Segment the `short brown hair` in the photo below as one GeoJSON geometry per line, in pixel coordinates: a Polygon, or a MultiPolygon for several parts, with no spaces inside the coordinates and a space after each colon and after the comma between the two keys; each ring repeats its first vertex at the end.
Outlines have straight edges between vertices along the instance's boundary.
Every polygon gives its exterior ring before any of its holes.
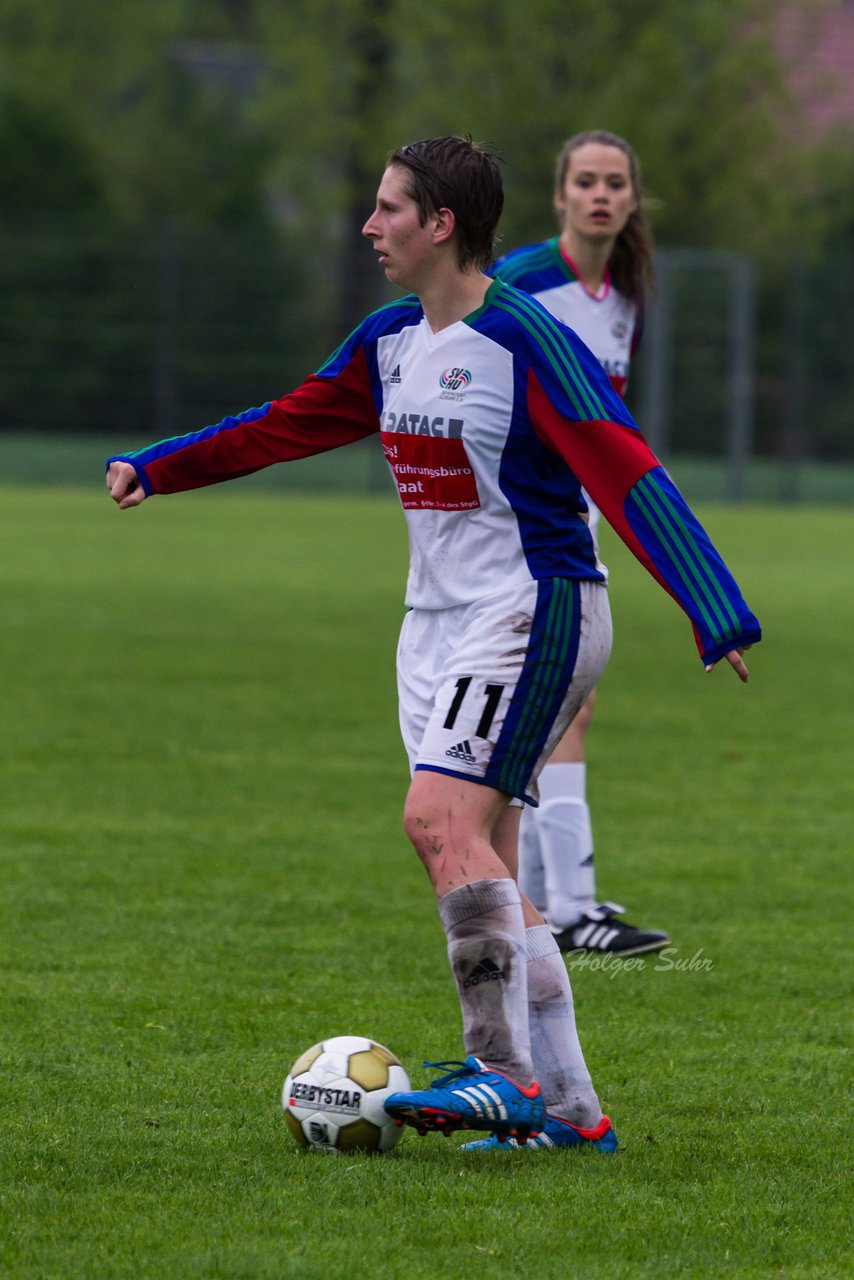
{"type": "Polygon", "coordinates": [[[503,185],[498,157],[490,146],[474,144],[470,137],[447,136],[414,142],[401,147],[389,156],[387,163],[405,168],[408,173],[407,191],[419,206],[421,226],[428,216],[445,207],[454,213],[456,221],[455,231],[458,263],[461,268],[473,265],[485,271],[493,261],[498,225],[503,207],[503,185]]]}

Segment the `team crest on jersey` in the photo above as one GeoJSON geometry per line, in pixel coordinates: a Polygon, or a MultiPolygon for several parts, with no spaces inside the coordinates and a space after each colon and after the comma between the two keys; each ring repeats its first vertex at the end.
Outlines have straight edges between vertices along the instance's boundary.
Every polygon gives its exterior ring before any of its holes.
{"type": "Polygon", "coordinates": [[[611,328],[611,332],[614,338],[621,341],[625,339],[628,333],[628,323],[624,320],[616,320],[611,328]]]}
{"type": "Polygon", "coordinates": [[[442,372],[439,379],[439,384],[442,389],[439,398],[460,401],[473,381],[473,374],[468,370],[461,367],[450,367],[442,372]]]}

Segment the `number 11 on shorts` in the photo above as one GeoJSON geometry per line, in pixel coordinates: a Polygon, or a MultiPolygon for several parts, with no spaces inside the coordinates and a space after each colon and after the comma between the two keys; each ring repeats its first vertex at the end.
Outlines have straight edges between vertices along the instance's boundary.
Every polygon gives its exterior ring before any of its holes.
{"type": "MultiPolygon", "coordinates": [[[[484,708],[475,732],[475,737],[487,738],[499,704],[505,686],[496,684],[487,684],[484,688],[484,708]]],[[[456,683],[456,691],[448,711],[443,728],[452,730],[472,681],[472,676],[459,677],[456,683]]]]}

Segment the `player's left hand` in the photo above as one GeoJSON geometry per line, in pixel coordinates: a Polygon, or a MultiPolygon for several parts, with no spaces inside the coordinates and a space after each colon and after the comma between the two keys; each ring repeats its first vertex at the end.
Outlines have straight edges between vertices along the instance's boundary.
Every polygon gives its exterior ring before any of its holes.
{"type": "MultiPolygon", "coordinates": [[[[750,647],[749,645],[729,651],[724,656],[726,660],[733,668],[741,681],[745,683],[749,682],[749,671],[741,655],[750,647]]],[[[715,663],[705,666],[705,672],[711,672],[714,668],[715,663]]]]}

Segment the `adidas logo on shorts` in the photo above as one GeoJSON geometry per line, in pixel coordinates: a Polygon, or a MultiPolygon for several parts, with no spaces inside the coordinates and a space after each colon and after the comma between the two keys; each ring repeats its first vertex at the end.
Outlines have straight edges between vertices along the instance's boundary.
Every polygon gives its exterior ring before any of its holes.
{"type": "Polygon", "coordinates": [[[505,976],[504,972],[491,958],[484,958],[475,965],[463,983],[466,988],[490,981],[503,980],[505,976]]]}
{"type": "Polygon", "coordinates": [[[445,752],[446,756],[471,764],[476,764],[476,758],[472,753],[469,740],[464,740],[445,752]]]}

